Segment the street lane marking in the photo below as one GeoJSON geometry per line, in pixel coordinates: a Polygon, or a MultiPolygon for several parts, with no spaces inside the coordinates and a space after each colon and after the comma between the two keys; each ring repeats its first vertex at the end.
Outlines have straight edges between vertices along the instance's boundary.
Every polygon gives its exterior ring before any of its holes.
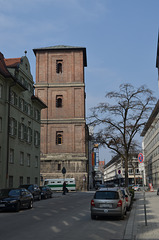
{"type": "Polygon", "coordinates": [[[68,226],[70,224],[68,222],[64,221],[63,220],[64,225],[68,226]]]}
{"type": "Polygon", "coordinates": [[[78,221],[80,220],[80,218],[73,216],[72,217],[72,218],[78,221]]]}
{"type": "Polygon", "coordinates": [[[58,233],[62,231],[55,226],[52,226],[51,229],[56,233],[58,233]]]}

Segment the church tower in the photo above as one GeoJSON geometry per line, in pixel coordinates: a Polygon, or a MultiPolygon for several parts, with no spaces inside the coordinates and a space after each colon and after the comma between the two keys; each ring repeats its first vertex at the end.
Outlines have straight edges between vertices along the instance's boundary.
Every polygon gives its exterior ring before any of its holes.
{"type": "Polygon", "coordinates": [[[35,94],[47,105],[47,109],[42,109],[41,124],[41,174],[43,179],[50,178],[63,178],[62,170],[64,166],[66,170],[65,178],[70,178],[75,177],[77,189],[81,190],[83,187],[86,188],[87,183],[87,171],[88,159],[87,142],[86,138],[87,132],[85,114],[85,92],[84,69],[87,65],[86,52],[86,48],[81,47],[61,46],[50,47],[34,49],[33,50],[36,57],[36,75],[35,94]]]}

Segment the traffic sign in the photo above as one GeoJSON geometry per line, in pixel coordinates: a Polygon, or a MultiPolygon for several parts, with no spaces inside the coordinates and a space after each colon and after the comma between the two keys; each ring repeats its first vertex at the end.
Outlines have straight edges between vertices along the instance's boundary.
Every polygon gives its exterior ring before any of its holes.
{"type": "Polygon", "coordinates": [[[144,157],[142,153],[139,153],[138,155],[138,159],[139,163],[143,163],[144,157]]]}
{"type": "Polygon", "coordinates": [[[62,169],[62,174],[66,174],[66,168],[64,166],[62,169]]]}

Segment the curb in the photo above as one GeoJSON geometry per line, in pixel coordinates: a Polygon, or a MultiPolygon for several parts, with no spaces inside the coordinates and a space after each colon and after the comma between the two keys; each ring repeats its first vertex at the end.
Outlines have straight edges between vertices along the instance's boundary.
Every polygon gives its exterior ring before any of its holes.
{"type": "Polygon", "coordinates": [[[136,239],[137,229],[136,223],[135,220],[136,212],[137,200],[136,198],[134,202],[133,202],[131,211],[129,217],[126,227],[124,235],[123,240],[134,240],[136,239]]]}

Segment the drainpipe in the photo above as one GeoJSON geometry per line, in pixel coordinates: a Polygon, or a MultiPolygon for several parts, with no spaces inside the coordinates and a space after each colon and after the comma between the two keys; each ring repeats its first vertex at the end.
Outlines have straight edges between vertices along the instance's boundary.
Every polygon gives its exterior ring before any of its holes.
{"type": "Polygon", "coordinates": [[[9,147],[10,149],[9,138],[9,131],[10,117],[10,105],[11,95],[10,97],[11,93],[11,88],[16,85],[16,82],[15,82],[9,86],[9,90],[8,103],[8,120],[7,135],[7,155],[6,170],[6,176],[5,187],[7,188],[8,173],[9,167],[9,154],[10,150],[9,147]]]}

